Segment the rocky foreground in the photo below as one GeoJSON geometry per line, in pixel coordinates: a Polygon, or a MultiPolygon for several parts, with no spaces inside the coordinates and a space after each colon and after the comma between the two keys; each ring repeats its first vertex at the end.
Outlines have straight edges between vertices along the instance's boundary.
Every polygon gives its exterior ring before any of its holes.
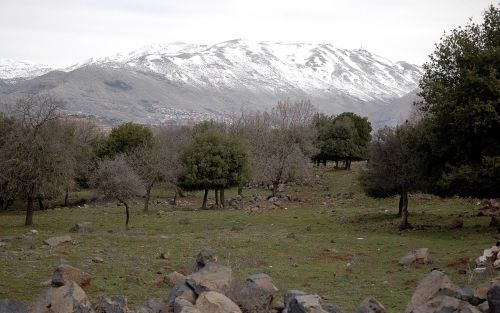
{"type": "MultiPolygon", "coordinates": [[[[177,272],[173,272],[167,276],[167,280],[175,286],[170,290],[167,299],[151,299],[141,306],[134,309],[128,308],[126,296],[101,296],[95,299],[89,299],[84,290],[91,282],[91,276],[79,269],[66,264],[59,265],[54,272],[51,281],[51,286],[35,299],[30,305],[11,299],[0,299],[0,313],[280,313],[339,313],[343,310],[319,295],[296,290],[288,290],[281,296],[271,277],[263,273],[251,275],[242,281],[233,276],[232,268],[218,263],[214,250],[206,249],[201,251],[191,265],[190,274],[186,276],[177,272]]],[[[500,277],[473,289],[464,285],[456,286],[441,270],[434,270],[420,281],[404,313],[500,313],[500,277]]],[[[357,309],[356,313],[383,313],[387,310],[376,299],[369,297],[364,300],[357,309]]],[[[427,256],[426,250],[416,250],[413,254],[418,263],[421,254],[427,256]]]]}

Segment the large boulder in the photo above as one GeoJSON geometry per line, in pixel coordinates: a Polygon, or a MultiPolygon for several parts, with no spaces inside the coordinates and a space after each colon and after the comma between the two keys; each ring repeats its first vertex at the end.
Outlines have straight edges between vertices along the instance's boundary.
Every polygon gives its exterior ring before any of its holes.
{"type": "Polygon", "coordinates": [[[220,293],[213,291],[209,291],[201,294],[198,298],[196,302],[196,306],[201,312],[206,313],[242,313],[241,309],[230,299],[224,295],[220,293]]]}
{"type": "Polygon", "coordinates": [[[262,273],[258,273],[260,274],[256,274],[249,276],[246,280],[249,282],[251,282],[266,290],[270,293],[273,294],[280,290],[272,283],[272,279],[269,275],[262,273]]]}
{"type": "Polygon", "coordinates": [[[196,295],[192,288],[185,283],[187,282],[182,282],[173,287],[169,293],[167,300],[167,306],[169,307],[173,307],[174,303],[177,298],[181,298],[189,301],[192,303],[194,303],[196,299],[196,295]]]}
{"type": "Polygon", "coordinates": [[[273,293],[251,281],[246,281],[243,283],[233,283],[231,290],[228,295],[233,301],[239,305],[244,312],[269,312],[273,298],[273,293]]]}
{"type": "Polygon", "coordinates": [[[356,313],[385,313],[386,311],[383,305],[375,299],[371,297],[368,297],[363,301],[357,309],[356,313]]]}
{"type": "Polygon", "coordinates": [[[81,288],[74,282],[70,282],[70,283],[58,288],[51,288],[42,293],[34,303],[32,313],[76,313],[74,312],[83,313],[95,313],[90,302],[82,288],[81,288]]]}
{"type": "Polygon", "coordinates": [[[91,233],[94,231],[92,223],[88,222],[82,222],[75,224],[70,230],[70,232],[79,233],[91,233]]]}
{"type": "Polygon", "coordinates": [[[233,280],[233,276],[232,269],[229,267],[221,265],[217,263],[207,263],[203,268],[196,272],[191,274],[186,277],[186,281],[187,285],[191,287],[198,295],[206,291],[216,291],[222,293],[226,293],[229,289],[233,280]]]}
{"type": "Polygon", "coordinates": [[[96,313],[128,313],[130,312],[127,305],[127,298],[124,296],[120,296],[104,297],[102,296],[97,298],[97,300],[93,303],[93,307],[96,313]]]}
{"type": "Polygon", "coordinates": [[[147,301],[142,305],[137,308],[136,307],[135,313],[167,313],[168,309],[164,300],[160,299],[151,299],[147,301]]]}
{"type": "Polygon", "coordinates": [[[91,275],[79,269],[66,264],[60,264],[56,269],[53,274],[52,279],[52,285],[57,287],[65,285],[73,281],[83,288],[88,287],[90,284],[91,279],[91,275]]]}
{"type": "Polygon", "coordinates": [[[452,296],[456,295],[457,288],[447,276],[442,272],[438,270],[434,270],[422,279],[419,283],[406,309],[405,313],[409,313],[422,312],[416,310],[421,306],[425,306],[427,302],[441,295],[452,296]]]}
{"type": "Polygon", "coordinates": [[[186,276],[182,274],[175,271],[169,274],[164,278],[164,282],[168,283],[172,285],[176,285],[185,281],[186,277],[186,276]]]}
{"type": "Polygon", "coordinates": [[[412,313],[448,313],[446,312],[455,313],[481,313],[477,308],[473,306],[469,303],[453,297],[445,295],[439,295],[424,304],[419,306],[412,311],[412,313]]]}
{"type": "Polygon", "coordinates": [[[29,312],[27,306],[23,303],[19,301],[11,299],[0,299],[0,313],[27,313],[29,312]]]}
{"type": "Polygon", "coordinates": [[[52,247],[62,244],[62,243],[71,242],[72,240],[71,236],[61,236],[57,237],[52,237],[48,239],[45,240],[44,243],[49,246],[52,247]]]}
{"type": "Polygon", "coordinates": [[[301,291],[295,290],[290,290],[286,292],[284,299],[285,307],[282,313],[341,313],[342,311],[336,306],[326,301],[319,296],[315,294],[307,294],[301,291]]]}
{"type": "Polygon", "coordinates": [[[208,264],[217,262],[217,259],[215,250],[211,248],[203,248],[197,255],[193,270],[196,271],[204,267],[208,264]]]}
{"type": "Polygon", "coordinates": [[[491,286],[487,294],[487,299],[490,313],[500,313],[500,283],[496,282],[491,286]]]}

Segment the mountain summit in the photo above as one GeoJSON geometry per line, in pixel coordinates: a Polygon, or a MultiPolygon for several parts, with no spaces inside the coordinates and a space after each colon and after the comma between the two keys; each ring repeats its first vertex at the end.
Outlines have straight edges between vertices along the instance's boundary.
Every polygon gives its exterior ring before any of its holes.
{"type": "MultiPolygon", "coordinates": [[[[330,43],[317,43],[254,42],[238,39],[211,45],[191,44],[179,42],[165,45],[158,44],[150,45],[135,51],[86,61],[61,71],[53,71],[38,77],[1,88],[0,92],[14,96],[22,92],[51,92],[67,101],[69,112],[93,115],[105,119],[130,120],[145,123],[158,123],[172,119],[204,119],[242,110],[264,110],[281,99],[310,99],[319,110],[328,113],[351,111],[368,116],[376,124],[393,124],[407,113],[408,105],[393,107],[394,102],[415,90],[422,73],[420,67],[404,62],[394,62],[363,49],[350,50],[337,48],[330,43]]],[[[0,73],[0,77],[13,77],[0,73]]]]}

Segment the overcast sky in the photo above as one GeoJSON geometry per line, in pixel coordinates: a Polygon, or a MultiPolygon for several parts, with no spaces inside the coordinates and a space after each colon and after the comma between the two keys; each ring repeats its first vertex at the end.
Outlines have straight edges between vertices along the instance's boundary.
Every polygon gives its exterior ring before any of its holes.
{"type": "Polygon", "coordinates": [[[364,48],[395,61],[403,60],[418,64],[423,63],[445,30],[449,30],[466,23],[470,17],[479,21],[484,9],[491,3],[497,2],[488,0],[299,0],[0,0],[0,58],[22,59],[59,67],[68,66],[91,57],[98,57],[135,49],[150,43],[166,43],[176,41],[204,43],[209,44],[237,38],[256,40],[309,42],[328,41],[340,48],[364,48]]]}

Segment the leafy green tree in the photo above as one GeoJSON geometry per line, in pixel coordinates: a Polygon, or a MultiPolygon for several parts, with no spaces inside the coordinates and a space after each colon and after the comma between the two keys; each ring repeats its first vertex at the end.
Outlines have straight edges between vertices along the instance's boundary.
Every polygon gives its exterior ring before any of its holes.
{"type": "Polygon", "coordinates": [[[385,128],[378,131],[375,136],[368,149],[368,160],[367,169],[361,174],[360,179],[361,184],[365,192],[370,196],[378,198],[384,198],[396,195],[400,195],[399,206],[399,215],[401,218],[400,230],[412,228],[411,224],[408,221],[408,192],[417,189],[420,176],[418,163],[418,159],[413,152],[409,143],[412,128],[406,125],[395,128],[385,128]]]}
{"type": "Polygon", "coordinates": [[[113,129],[108,138],[102,139],[104,140],[96,145],[97,153],[101,158],[105,157],[109,157],[111,158],[119,154],[128,154],[133,153],[135,149],[146,147],[152,147],[154,142],[153,135],[150,129],[144,126],[132,123],[125,123],[116,128],[113,129]]]}
{"type": "Polygon", "coordinates": [[[181,159],[184,166],[184,172],[179,179],[179,185],[188,190],[204,190],[204,195],[202,208],[206,208],[208,193],[209,189],[221,190],[222,194],[224,188],[238,185],[248,177],[248,160],[247,153],[244,146],[235,140],[228,137],[218,129],[212,128],[208,128],[200,132],[195,132],[192,141],[183,154],[181,159]]]}
{"type": "Polygon", "coordinates": [[[317,137],[314,143],[320,152],[312,158],[319,164],[321,160],[325,165],[327,160],[335,161],[337,168],[339,160],[344,160],[345,168],[349,169],[352,160],[359,160],[366,159],[366,149],[370,140],[371,124],[367,119],[350,112],[347,112],[335,117],[321,114],[316,115],[314,119],[314,124],[317,130],[317,137]]]}
{"type": "Polygon", "coordinates": [[[421,157],[423,161],[423,174],[428,177],[428,184],[431,191],[441,194],[457,194],[463,196],[500,197],[500,117],[500,12],[498,6],[491,5],[484,13],[484,19],[481,24],[470,23],[463,27],[459,27],[441,39],[432,55],[429,62],[424,65],[424,74],[420,83],[422,102],[417,105],[424,115],[422,123],[425,131],[419,141],[421,157]]]}

